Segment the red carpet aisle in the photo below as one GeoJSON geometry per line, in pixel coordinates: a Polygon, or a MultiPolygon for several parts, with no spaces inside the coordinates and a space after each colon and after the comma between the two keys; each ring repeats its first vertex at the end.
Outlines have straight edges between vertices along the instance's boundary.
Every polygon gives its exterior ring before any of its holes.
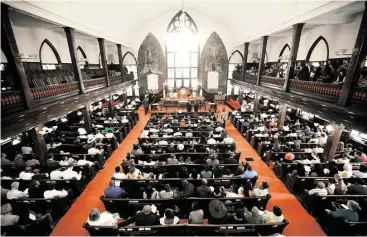
{"type": "MultiPolygon", "coordinates": [[[[265,181],[269,183],[270,187],[269,191],[272,196],[267,205],[269,211],[275,205],[279,206],[282,210],[285,217],[290,223],[285,230],[284,235],[289,236],[325,236],[325,234],[314,218],[310,215],[308,213],[298,201],[295,196],[290,193],[281,180],[279,180],[270,168],[263,162],[256,152],[229,121],[226,122],[226,130],[231,137],[233,137],[235,142],[237,151],[241,151],[240,162],[245,161],[245,157],[251,157],[255,161],[249,162],[254,169],[258,172],[260,182],[265,181]]],[[[222,106],[218,106],[218,109],[222,110],[222,106]]]]}
{"type": "Polygon", "coordinates": [[[104,194],[105,187],[108,187],[110,180],[114,172],[114,168],[122,162],[123,158],[125,158],[127,153],[131,151],[134,143],[136,143],[151,114],[145,115],[142,106],[139,109],[139,121],[113,154],[105,163],[105,168],[97,174],[95,178],[91,181],[80,196],[65,215],[58,223],[51,234],[51,236],[89,236],[89,234],[83,227],[83,223],[87,220],[89,213],[92,208],[97,208],[104,211],[104,206],[99,197],[104,194]]]}

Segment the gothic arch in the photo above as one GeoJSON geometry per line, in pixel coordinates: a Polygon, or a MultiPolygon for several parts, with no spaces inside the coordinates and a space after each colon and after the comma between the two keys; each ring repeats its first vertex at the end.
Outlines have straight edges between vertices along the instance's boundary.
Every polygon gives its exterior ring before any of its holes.
{"type": "Polygon", "coordinates": [[[124,61],[125,57],[129,54],[135,59],[135,63],[138,64],[137,61],[136,57],[133,55],[135,54],[133,54],[129,51],[125,53],[122,58],[122,63],[124,61]]]}
{"type": "Polygon", "coordinates": [[[239,50],[235,50],[231,55],[232,56],[230,56],[228,61],[230,62],[230,61],[232,57],[235,53],[239,53],[240,57],[241,56],[243,62],[244,58],[243,55],[239,50]]]}
{"type": "Polygon", "coordinates": [[[77,51],[79,51],[82,55],[85,60],[86,58],[85,65],[87,68],[88,64],[88,59],[83,49],[79,46],[77,47],[77,51]]]}
{"type": "Polygon", "coordinates": [[[279,58],[283,55],[284,51],[288,48],[289,52],[291,50],[290,46],[286,43],[283,47],[281,51],[280,50],[279,58]]]}
{"type": "Polygon", "coordinates": [[[198,33],[198,29],[196,24],[192,17],[185,11],[181,10],[171,19],[171,21],[169,23],[166,31],[168,32],[172,32],[176,29],[175,22],[179,20],[180,17],[183,13],[187,18],[187,20],[191,23],[190,28],[194,34],[198,33]]]}
{"type": "Polygon", "coordinates": [[[42,49],[44,45],[45,44],[46,44],[50,47],[54,54],[57,60],[59,65],[61,65],[62,64],[61,59],[56,49],[52,43],[47,39],[45,39],[41,44],[39,51],[39,57],[41,66],[42,68],[42,49]]]}
{"type": "Polygon", "coordinates": [[[309,60],[311,56],[313,51],[318,44],[321,40],[325,42],[327,52],[326,53],[326,57],[325,61],[327,61],[329,58],[329,46],[327,41],[323,36],[319,36],[311,46],[307,54],[306,59],[306,60],[304,61],[309,62],[309,60]]]}

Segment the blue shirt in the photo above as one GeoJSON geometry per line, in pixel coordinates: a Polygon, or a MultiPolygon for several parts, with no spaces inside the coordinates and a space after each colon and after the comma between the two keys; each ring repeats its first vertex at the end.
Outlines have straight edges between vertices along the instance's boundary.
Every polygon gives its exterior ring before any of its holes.
{"type": "Polygon", "coordinates": [[[250,171],[246,170],[243,174],[240,175],[241,178],[246,178],[250,179],[255,177],[256,175],[257,177],[257,172],[255,171],[250,171]]]}
{"type": "Polygon", "coordinates": [[[105,190],[105,193],[106,197],[113,198],[117,198],[122,196],[125,192],[125,190],[119,187],[113,186],[111,186],[105,190]]]}

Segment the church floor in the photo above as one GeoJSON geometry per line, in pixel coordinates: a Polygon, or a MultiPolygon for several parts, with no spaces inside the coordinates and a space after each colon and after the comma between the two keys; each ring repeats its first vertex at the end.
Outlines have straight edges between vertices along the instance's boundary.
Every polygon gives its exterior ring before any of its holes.
{"type": "MultiPolygon", "coordinates": [[[[51,236],[89,236],[88,232],[82,226],[87,219],[89,213],[92,208],[97,208],[100,210],[104,210],[103,204],[100,200],[100,196],[104,194],[104,190],[109,184],[110,179],[114,171],[115,166],[119,165],[128,152],[132,150],[133,144],[137,142],[139,137],[151,114],[145,115],[141,106],[138,111],[140,117],[139,121],[113,154],[105,163],[105,168],[97,174],[95,178],[90,182],[84,191],[74,203],[66,214],[61,219],[52,231],[51,236]]],[[[259,177],[259,181],[267,181],[270,186],[270,192],[272,196],[268,203],[268,209],[271,209],[274,205],[278,205],[283,211],[284,216],[290,223],[286,228],[283,234],[287,236],[326,236],[314,218],[310,215],[307,212],[297,200],[295,196],[290,193],[282,182],[275,175],[272,171],[266,164],[262,162],[260,158],[257,154],[231,123],[227,121],[226,126],[226,130],[229,135],[233,137],[237,147],[237,151],[241,151],[241,162],[245,161],[245,157],[251,157],[255,160],[250,162],[252,166],[258,173],[259,177]]],[[[222,105],[217,106],[221,112],[222,105]]]]}

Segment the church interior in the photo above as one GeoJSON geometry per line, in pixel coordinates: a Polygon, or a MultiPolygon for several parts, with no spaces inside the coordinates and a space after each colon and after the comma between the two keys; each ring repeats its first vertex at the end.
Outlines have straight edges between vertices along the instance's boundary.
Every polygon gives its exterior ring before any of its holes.
{"type": "Polygon", "coordinates": [[[169,236],[367,236],[367,1],[244,1],[165,0],[159,1],[123,0],[115,1],[17,1],[3,0],[1,6],[1,236],[133,236],[138,235],[169,236]]]}

